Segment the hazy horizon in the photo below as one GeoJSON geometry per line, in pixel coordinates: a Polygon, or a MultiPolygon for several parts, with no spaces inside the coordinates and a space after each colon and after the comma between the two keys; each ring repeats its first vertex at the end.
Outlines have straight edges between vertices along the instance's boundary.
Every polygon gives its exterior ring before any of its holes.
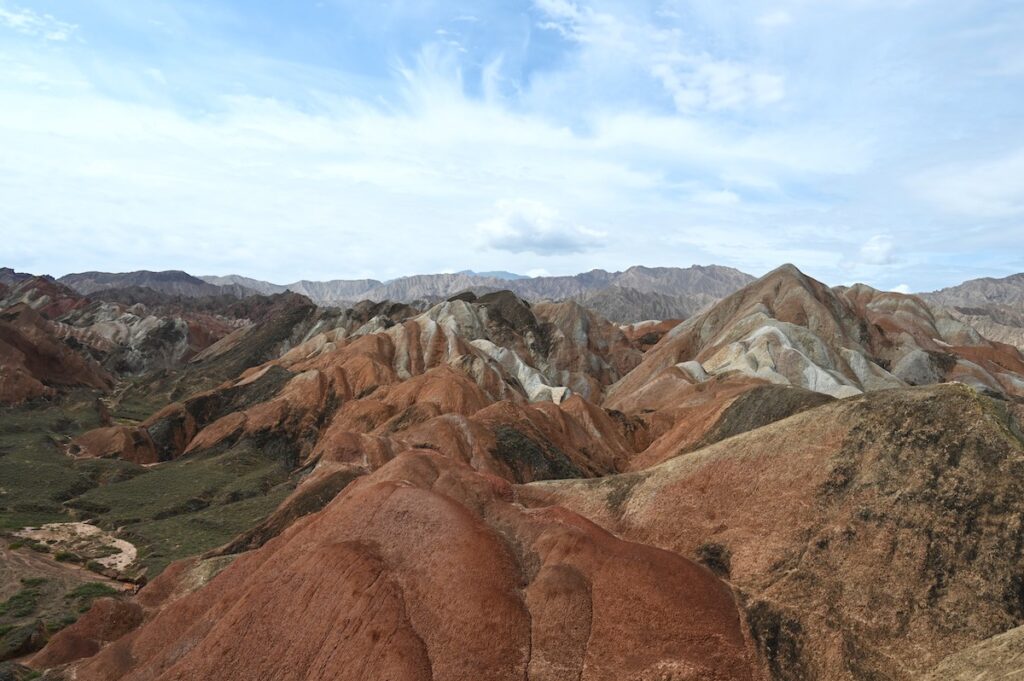
{"type": "MultiPolygon", "coordinates": [[[[149,270],[141,269],[117,271],[101,270],[82,270],[57,274],[50,272],[24,272],[35,275],[49,275],[56,279],[71,275],[95,272],[110,274],[126,274],[145,271],[154,272],[180,271],[197,278],[235,276],[280,286],[286,286],[305,281],[323,282],[370,279],[378,281],[383,284],[409,277],[448,274],[466,274],[479,277],[489,276],[492,272],[469,270],[462,270],[438,272],[416,272],[387,278],[370,276],[362,277],[328,277],[321,279],[313,279],[302,277],[279,281],[262,279],[238,272],[228,272],[223,274],[190,272],[181,268],[172,268],[165,270],[149,270]]],[[[928,289],[917,289],[901,285],[882,290],[904,293],[926,293],[954,286],[975,279],[989,278],[1000,279],[1019,273],[995,277],[984,275],[962,279],[928,289]]],[[[693,263],[689,265],[649,265],[635,264],[619,270],[603,270],[612,274],[619,273],[637,267],[653,269],[658,268],[674,268],[685,269],[696,267],[721,266],[716,263],[693,263]]],[[[603,268],[590,268],[592,269],[573,272],[528,275],[505,270],[504,274],[525,278],[552,277],[571,277],[603,268]]],[[[757,278],[787,264],[793,265],[806,274],[815,276],[796,263],[781,263],[762,272],[753,272],[736,268],[732,268],[757,278]]],[[[861,284],[868,282],[854,281],[839,283],[819,279],[830,286],[861,284]]],[[[0,262],[0,267],[8,267],[0,262]]],[[[496,275],[495,279],[504,279],[496,275]]],[[[18,268],[11,268],[18,272],[18,268]]]]}

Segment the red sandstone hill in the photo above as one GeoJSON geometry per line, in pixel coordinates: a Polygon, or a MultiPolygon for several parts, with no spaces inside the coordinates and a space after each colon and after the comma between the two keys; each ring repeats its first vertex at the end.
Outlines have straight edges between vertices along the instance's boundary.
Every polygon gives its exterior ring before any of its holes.
{"type": "Polygon", "coordinates": [[[437,453],[417,451],[405,454],[350,487],[319,513],[301,520],[260,549],[240,557],[203,588],[155,609],[141,628],[114,642],[76,668],[76,679],[194,679],[198,678],[325,679],[566,679],[760,679],[733,594],[710,571],[674,553],[622,541],[576,514],[560,509],[529,511],[514,503],[510,485],[437,453]]]}
{"type": "Polygon", "coordinates": [[[948,655],[1023,624],[1022,579],[1024,535],[1020,512],[1024,501],[1024,407],[984,397],[963,385],[885,391],[833,402],[703,448],[642,471],[590,481],[553,481],[518,487],[516,499],[528,509],[569,508],[623,538],[705,562],[736,587],[754,637],[774,679],[912,679],[930,669],[948,655]]]}
{"type": "Polygon", "coordinates": [[[112,387],[113,379],[98,363],[78,353],[60,340],[58,328],[26,304],[20,303],[0,311],[0,402],[12,403],[40,397],[52,396],[58,388],[82,386],[104,390],[112,387]]]}
{"type": "MultiPolygon", "coordinates": [[[[12,284],[0,290],[0,311],[5,321],[4,358],[0,365],[7,386],[0,395],[0,404],[21,402],[76,387],[108,388],[115,378],[126,378],[156,371],[179,370],[191,360],[224,337],[267,322],[268,308],[260,305],[266,298],[255,298],[242,302],[234,299],[190,300],[184,306],[154,292],[146,297],[148,304],[117,302],[117,291],[105,291],[108,300],[92,300],[49,278],[26,276],[10,277],[12,284]],[[101,380],[82,368],[101,366],[101,380]]],[[[246,360],[228,370],[233,376],[254,362],[246,360]]]]}
{"type": "MultiPolygon", "coordinates": [[[[170,367],[121,378],[111,409],[133,405],[140,417],[78,434],[65,450],[79,462],[118,457],[157,470],[263,451],[281,462],[293,482],[278,506],[221,547],[173,565],[132,599],[104,604],[54,638],[30,664],[86,679],[364,679],[910,679],[946,667],[974,665],[977,647],[1024,623],[1020,513],[1024,512],[1024,356],[918,298],[859,286],[833,289],[785,265],[685,321],[616,326],[576,302],[531,304],[508,292],[457,296],[425,310],[368,302],[347,311],[319,309],[293,293],[254,303],[248,314],[212,313],[240,323],[170,367]]],[[[81,329],[96,326],[88,303],[43,322],[81,329]]]]}

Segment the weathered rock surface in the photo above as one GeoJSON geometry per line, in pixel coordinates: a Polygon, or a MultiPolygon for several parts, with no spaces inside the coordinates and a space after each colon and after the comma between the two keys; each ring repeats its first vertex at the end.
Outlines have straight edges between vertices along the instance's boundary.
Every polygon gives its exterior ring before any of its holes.
{"type": "MultiPolygon", "coordinates": [[[[429,306],[364,301],[345,309],[325,309],[292,292],[225,300],[140,289],[105,289],[90,301],[53,282],[0,273],[1,296],[77,358],[121,377],[104,426],[58,442],[83,468],[128,465],[90,458],[120,457],[145,466],[144,477],[257,458],[273,463],[273,475],[239,489],[232,504],[275,484],[279,495],[244,523],[245,530],[217,548],[236,528],[197,548],[204,556],[174,563],[133,598],[99,603],[31,660],[34,667],[61,667],[74,679],[385,679],[892,680],[985,677],[1015,671],[1017,632],[1023,624],[1024,358],[1016,348],[984,337],[959,314],[930,308],[919,298],[857,286],[832,289],[787,265],[716,302],[722,287],[744,285],[720,272],[633,269],[472,287],[429,306]],[[686,321],[654,320],[619,326],[578,302],[529,302],[527,291],[544,283],[568,299],[615,285],[668,297],[680,271],[713,303],[686,321]]],[[[428,289],[432,297],[473,274],[377,283],[402,296],[428,289]]],[[[181,508],[208,503],[185,476],[183,502],[158,519],[174,523],[181,508]]]]}
{"type": "Polygon", "coordinates": [[[727,439],[646,470],[589,481],[551,481],[518,487],[517,498],[533,508],[568,507],[624,538],[706,561],[740,590],[751,630],[775,679],[908,679],[929,670],[951,651],[963,649],[1024,623],[1020,586],[1024,539],[1020,510],[1024,505],[1024,441],[1020,425],[1005,402],[989,399],[963,386],[945,386],[879,392],[851,400],[837,401],[727,439]]]}
{"type": "Polygon", "coordinates": [[[1024,272],[1002,278],[982,278],[966,281],[961,284],[921,295],[929,302],[948,307],[976,307],[990,305],[1024,305],[1024,272]]]}
{"type": "Polygon", "coordinates": [[[410,452],[350,486],[320,513],[307,517],[258,550],[242,556],[200,590],[169,603],[141,627],[78,665],[74,677],[80,681],[96,679],[399,679],[537,679],[759,679],[758,668],[743,633],[740,615],[730,590],[708,570],[673,553],[622,541],[574,514],[558,509],[528,512],[514,503],[509,485],[436,453],[410,452]]]}
{"type": "Polygon", "coordinates": [[[956,286],[921,295],[929,304],[946,309],[950,314],[974,327],[985,337],[991,340],[1014,345],[1024,353],[1024,272],[1000,279],[986,278],[971,280],[956,286]]]}
{"type": "Polygon", "coordinates": [[[676,395],[683,383],[700,383],[706,376],[738,372],[757,380],[793,385],[840,398],[874,390],[955,380],[983,389],[1024,396],[1018,376],[1024,373],[1024,358],[1016,348],[984,339],[976,330],[941,311],[934,311],[914,296],[879,292],[862,285],[846,289],[831,289],[787,264],[674,328],[656,348],[647,352],[641,365],[608,391],[607,406],[626,411],[639,408],[659,408],[660,394],[676,395]]]}
{"type": "Polygon", "coordinates": [[[1020,678],[1024,678],[1024,627],[1017,627],[949,656],[928,673],[921,677],[919,681],[1003,681],[1020,678]]]}
{"type": "Polygon", "coordinates": [[[957,319],[973,327],[985,338],[1017,347],[1020,351],[1024,353],[1024,303],[1015,306],[989,305],[978,307],[962,307],[946,308],[949,313],[957,319]]]}
{"type": "Polygon", "coordinates": [[[23,302],[0,311],[0,403],[15,403],[36,398],[53,396],[58,389],[84,386],[104,391],[113,386],[113,377],[94,361],[81,354],[60,339],[56,326],[23,302]]]}
{"type": "MultiPolygon", "coordinates": [[[[242,372],[240,377],[166,407],[135,428],[115,427],[89,433],[75,441],[76,455],[109,456],[123,443],[123,458],[149,463],[215,447],[222,442],[269,433],[297,442],[301,459],[311,463],[338,451],[338,443],[351,441],[354,434],[389,439],[381,451],[393,452],[434,440],[454,448],[451,454],[511,479],[534,479],[540,471],[524,469],[514,472],[496,456],[502,437],[534,442],[544,476],[611,472],[628,460],[630,450],[608,416],[598,408],[549,409],[542,404],[568,402],[574,394],[599,397],[604,387],[631,370],[642,356],[620,329],[573,303],[541,304],[536,311],[510,293],[496,293],[473,302],[450,300],[399,324],[375,315],[361,326],[335,325],[311,335],[276,359],[242,372]],[[505,405],[478,420],[473,415],[496,402],[505,405]],[[532,435],[516,429],[526,423],[532,435]],[[514,407],[532,401],[537,407],[514,407]]],[[[268,334],[273,328],[259,327],[228,336],[196,357],[184,374],[216,375],[210,365],[221,367],[234,354],[243,355],[242,363],[267,341],[254,342],[253,333],[268,334]]],[[[362,460],[357,455],[351,462],[376,467],[362,460]]],[[[221,376],[231,368],[218,368],[221,376]]]]}

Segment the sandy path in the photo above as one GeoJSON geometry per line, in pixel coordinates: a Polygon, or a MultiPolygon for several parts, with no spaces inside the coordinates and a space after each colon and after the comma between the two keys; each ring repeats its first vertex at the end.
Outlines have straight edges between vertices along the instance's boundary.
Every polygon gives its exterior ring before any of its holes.
{"type": "Polygon", "coordinates": [[[46,524],[38,528],[27,527],[13,534],[17,537],[47,544],[54,551],[66,551],[74,553],[88,560],[93,560],[107,568],[119,571],[124,570],[136,560],[137,554],[136,548],[131,543],[115,537],[95,526],[87,523],[75,522],[46,524]],[[111,553],[102,557],[97,553],[111,553]]]}

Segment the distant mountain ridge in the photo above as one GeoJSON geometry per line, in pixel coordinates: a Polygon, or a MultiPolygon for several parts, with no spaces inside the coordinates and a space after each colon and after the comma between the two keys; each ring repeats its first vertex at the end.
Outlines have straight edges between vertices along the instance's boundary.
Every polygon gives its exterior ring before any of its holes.
{"type": "Polygon", "coordinates": [[[501,270],[495,271],[490,271],[478,272],[471,270],[462,270],[457,273],[462,274],[509,280],[517,280],[530,278],[529,276],[501,270]]]}
{"type": "Polygon", "coordinates": [[[708,294],[697,293],[686,295],[673,295],[651,291],[644,292],[631,288],[612,286],[575,297],[576,301],[606,318],[622,324],[630,324],[650,320],[687,319],[721,297],[708,294]]]}
{"type": "Polygon", "coordinates": [[[299,281],[285,286],[234,275],[200,277],[207,283],[218,285],[237,285],[266,294],[289,290],[306,295],[316,303],[324,305],[344,305],[362,299],[403,301],[446,298],[466,290],[483,293],[505,288],[530,301],[573,299],[593,305],[595,310],[620,323],[628,323],[650,318],[638,313],[648,310],[674,317],[688,316],[710,303],[740,288],[753,280],[752,276],[730,267],[696,265],[686,268],[633,266],[619,273],[597,269],[574,275],[534,277],[530,278],[508,272],[475,273],[471,271],[407,276],[384,282],[371,279],[315,282],[299,281]]]}
{"type": "Polygon", "coordinates": [[[1014,345],[1024,350],[1024,272],[1001,278],[989,277],[969,280],[958,285],[919,295],[929,304],[946,308],[957,318],[970,324],[989,339],[1014,345]]]}
{"type": "Polygon", "coordinates": [[[167,294],[191,297],[218,296],[226,293],[242,298],[257,292],[237,284],[214,285],[180,270],[154,271],[144,270],[126,273],[111,273],[94,271],[69,274],[56,280],[83,295],[88,295],[99,291],[118,288],[145,287],[167,294]]]}
{"type": "Polygon", "coordinates": [[[927,293],[920,294],[923,298],[930,302],[952,307],[973,307],[993,304],[1002,305],[1024,305],[1024,272],[1001,278],[980,278],[966,281],[958,285],[927,293]]]}
{"type": "MultiPolygon", "coordinates": [[[[472,270],[407,276],[385,281],[374,279],[301,280],[288,284],[278,284],[239,275],[195,276],[176,270],[159,272],[141,271],[123,273],[85,272],[66,275],[57,280],[85,296],[103,290],[142,287],[175,296],[200,297],[229,295],[242,298],[256,294],[273,295],[291,291],[305,296],[321,306],[347,307],[359,301],[437,302],[467,290],[482,295],[507,288],[528,301],[575,300],[616,323],[626,324],[652,319],[686,319],[749,283],[753,277],[733,268],[715,265],[693,266],[687,268],[634,266],[618,273],[597,269],[573,275],[529,277],[506,271],[476,272],[472,270]]],[[[936,291],[917,294],[931,305],[948,309],[955,316],[974,325],[988,337],[1024,348],[1024,272],[1001,278],[978,278],[936,291]]],[[[10,286],[29,276],[6,268],[0,269],[0,284],[10,286]]]]}
{"type": "MultiPolygon", "coordinates": [[[[753,277],[733,268],[714,265],[704,266],[695,265],[687,268],[633,266],[619,273],[598,269],[573,275],[530,277],[506,271],[476,272],[469,270],[457,272],[406,276],[386,281],[371,279],[313,281],[302,280],[287,284],[278,284],[239,275],[195,276],[179,270],[114,273],[94,271],[68,274],[56,280],[81,295],[94,295],[106,291],[127,291],[146,289],[168,296],[198,298],[229,296],[244,298],[255,295],[273,295],[290,292],[305,296],[318,305],[345,308],[363,300],[435,303],[466,291],[481,295],[508,289],[530,302],[572,300],[584,304],[613,322],[625,324],[652,319],[686,318],[750,282],[753,277]]],[[[0,273],[0,282],[9,285],[30,276],[5,268],[0,273]]]]}
{"type": "Polygon", "coordinates": [[[288,290],[288,286],[283,286],[264,281],[238,275],[227,275],[225,276],[202,276],[197,278],[206,283],[222,287],[235,285],[243,287],[264,295],[271,295],[284,292],[288,290]]]}

